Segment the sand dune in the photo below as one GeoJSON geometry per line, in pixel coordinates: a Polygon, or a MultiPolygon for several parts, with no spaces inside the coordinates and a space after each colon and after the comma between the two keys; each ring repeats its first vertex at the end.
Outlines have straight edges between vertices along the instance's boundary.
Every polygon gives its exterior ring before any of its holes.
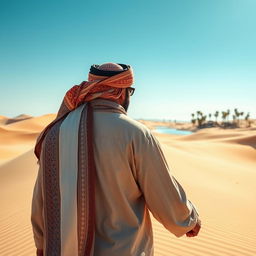
{"type": "Polygon", "coordinates": [[[0,165],[7,162],[28,150],[32,148],[35,143],[35,141],[39,134],[47,124],[51,122],[55,117],[57,115],[51,114],[37,117],[33,117],[26,115],[21,115],[15,118],[11,118],[0,116],[0,165]]]}
{"type": "Polygon", "coordinates": [[[255,179],[256,177],[256,163],[255,140],[256,132],[253,130],[242,131],[234,130],[206,129],[192,135],[182,136],[175,136],[157,135],[162,145],[172,172],[183,185],[192,201],[196,204],[200,212],[203,223],[202,231],[199,237],[195,239],[189,239],[185,237],[178,240],[170,236],[158,223],[154,223],[160,228],[155,228],[155,239],[160,242],[156,244],[156,251],[161,255],[252,255],[256,255],[256,234],[254,231],[256,226],[253,222],[256,211],[255,201],[256,197],[255,179]]]}
{"type": "Polygon", "coordinates": [[[9,129],[5,127],[0,127],[0,138],[1,144],[14,144],[22,142],[27,143],[28,140],[32,140],[34,141],[36,137],[37,137],[39,133],[37,132],[26,131],[9,129]]]}
{"type": "Polygon", "coordinates": [[[5,123],[6,124],[10,124],[21,121],[25,120],[30,119],[33,117],[28,115],[22,114],[18,116],[13,118],[8,118],[5,123]]]}
{"type": "Polygon", "coordinates": [[[36,169],[37,171],[36,161],[31,150],[30,150],[0,167],[0,181],[1,185],[0,190],[0,203],[1,207],[0,216],[0,225],[1,229],[0,238],[0,256],[13,256],[22,255],[24,256],[35,255],[35,251],[33,245],[33,237],[30,225],[30,206],[31,202],[33,185],[36,177],[36,169]]]}
{"type": "Polygon", "coordinates": [[[13,122],[8,125],[8,129],[11,130],[23,130],[28,131],[39,132],[49,123],[57,116],[54,114],[47,114],[49,115],[45,115],[22,120],[20,121],[13,122]]]}
{"type": "Polygon", "coordinates": [[[9,119],[7,117],[3,116],[0,115],[0,125],[3,125],[7,123],[5,122],[9,119]]]}
{"type": "MultiPolygon", "coordinates": [[[[215,128],[200,130],[195,134],[183,136],[155,134],[161,143],[172,173],[184,187],[189,197],[196,205],[200,213],[202,221],[202,229],[200,235],[195,238],[182,237],[178,239],[168,232],[157,221],[153,220],[155,247],[155,256],[164,256],[209,256],[256,256],[256,224],[254,220],[256,213],[256,189],[255,185],[256,175],[256,129],[237,129],[223,130],[215,128]]],[[[53,119],[55,115],[47,115],[40,117],[32,118],[9,124],[1,124],[0,129],[0,153],[1,159],[8,155],[8,161],[0,162],[0,225],[1,229],[0,238],[0,256],[22,255],[27,256],[34,255],[34,247],[30,221],[30,207],[33,187],[37,173],[37,167],[32,148],[36,137],[46,124],[53,119]]],[[[0,120],[5,120],[1,116],[0,120]]]]}
{"type": "Polygon", "coordinates": [[[28,150],[33,146],[38,135],[38,133],[36,132],[25,131],[13,130],[8,130],[10,129],[4,127],[0,127],[0,165],[6,162],[23,153],[28,150]]]}

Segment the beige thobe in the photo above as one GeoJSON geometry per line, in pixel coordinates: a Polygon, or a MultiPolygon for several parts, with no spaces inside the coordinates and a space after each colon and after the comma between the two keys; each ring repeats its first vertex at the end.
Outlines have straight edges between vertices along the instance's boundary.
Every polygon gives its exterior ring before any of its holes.
{"type": "MultiPolygon", "coordinates": [[[[153,243],[152,228],[148,209],[158,221],[163,224],[165,228],[178,237],[182,236],[196,225],[198,215],[192,203],[187,200],[184,190],[171,174],[158,141],[145,126],[123,114],[111,112],[103,112],[95,110],[94,115],[94,154],[96,165],[96,229],[94,251],[94,256],[126,256],[130,255],[137,256],[153,256],[153,243]]],[[[39,168],[38,178],[35,186],[32,207],[32,220],[35,242],[37,249],[44,249],[44,225],[42,203],[43,190],[41,168],[39,168]]],[[[96,105],[103,100],[96,100],[96,105]]],[[[110,104],[115,105],[112,101],[110,104]]]]}

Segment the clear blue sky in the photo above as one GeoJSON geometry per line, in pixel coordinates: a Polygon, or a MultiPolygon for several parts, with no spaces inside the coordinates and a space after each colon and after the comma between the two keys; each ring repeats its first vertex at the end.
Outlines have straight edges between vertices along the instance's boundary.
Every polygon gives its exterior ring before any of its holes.
{"type": "Polygon", "coordinates": [[[0,115],[15,116],[24,113],[32,115],[39,115],[56,112],[66,91],[73,85],[87,79],[87,74],[91,64],[100,64],[106,62],[116,62],[130,64],[134,67],[136,92],[133,97],[129,113],[133,118],[161,118],[183,120],[190,120],[190,113],[200,110],[207,113],[219,110],[233,109],[236,107],[242,111],[251,112],[251,116],[256,118],[256,14],[256,0],[148,0],[68,1],[2,0],[0,6],[0,115]]]}

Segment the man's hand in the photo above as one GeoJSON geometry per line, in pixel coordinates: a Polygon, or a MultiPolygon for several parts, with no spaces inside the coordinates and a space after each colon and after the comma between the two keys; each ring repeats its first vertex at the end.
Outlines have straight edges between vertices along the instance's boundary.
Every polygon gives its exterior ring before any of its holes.
{"type": "Polygon", "coordinates": [[[187,237],[193,237],[197,236],[201,228],[201,221],[202,220],[198,219],[196,226],[191,230],[188,232],[186,234],[187,237]]]}

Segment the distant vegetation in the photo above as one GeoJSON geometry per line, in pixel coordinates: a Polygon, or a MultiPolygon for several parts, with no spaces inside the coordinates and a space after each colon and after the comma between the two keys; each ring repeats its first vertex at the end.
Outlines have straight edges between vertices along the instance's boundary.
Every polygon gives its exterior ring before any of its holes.
{"type": "Polygon", "coordinates": [[[235,128],[240,127],[241,120],[245,120],[246,124],[247,127],[251,127],[252,122],[250,119],[250,113],[245,114],[244,112],[239,112],[237,108],[235,108],[233,113],[230,112],[230,110],[224,111],[216,111],[214,114],[210,113],[207,115],[203,113],[200,111],[191,114],[192,118],[191,121],[193,125],[199,128],[219,127],[226,128],[235,128]]]}

